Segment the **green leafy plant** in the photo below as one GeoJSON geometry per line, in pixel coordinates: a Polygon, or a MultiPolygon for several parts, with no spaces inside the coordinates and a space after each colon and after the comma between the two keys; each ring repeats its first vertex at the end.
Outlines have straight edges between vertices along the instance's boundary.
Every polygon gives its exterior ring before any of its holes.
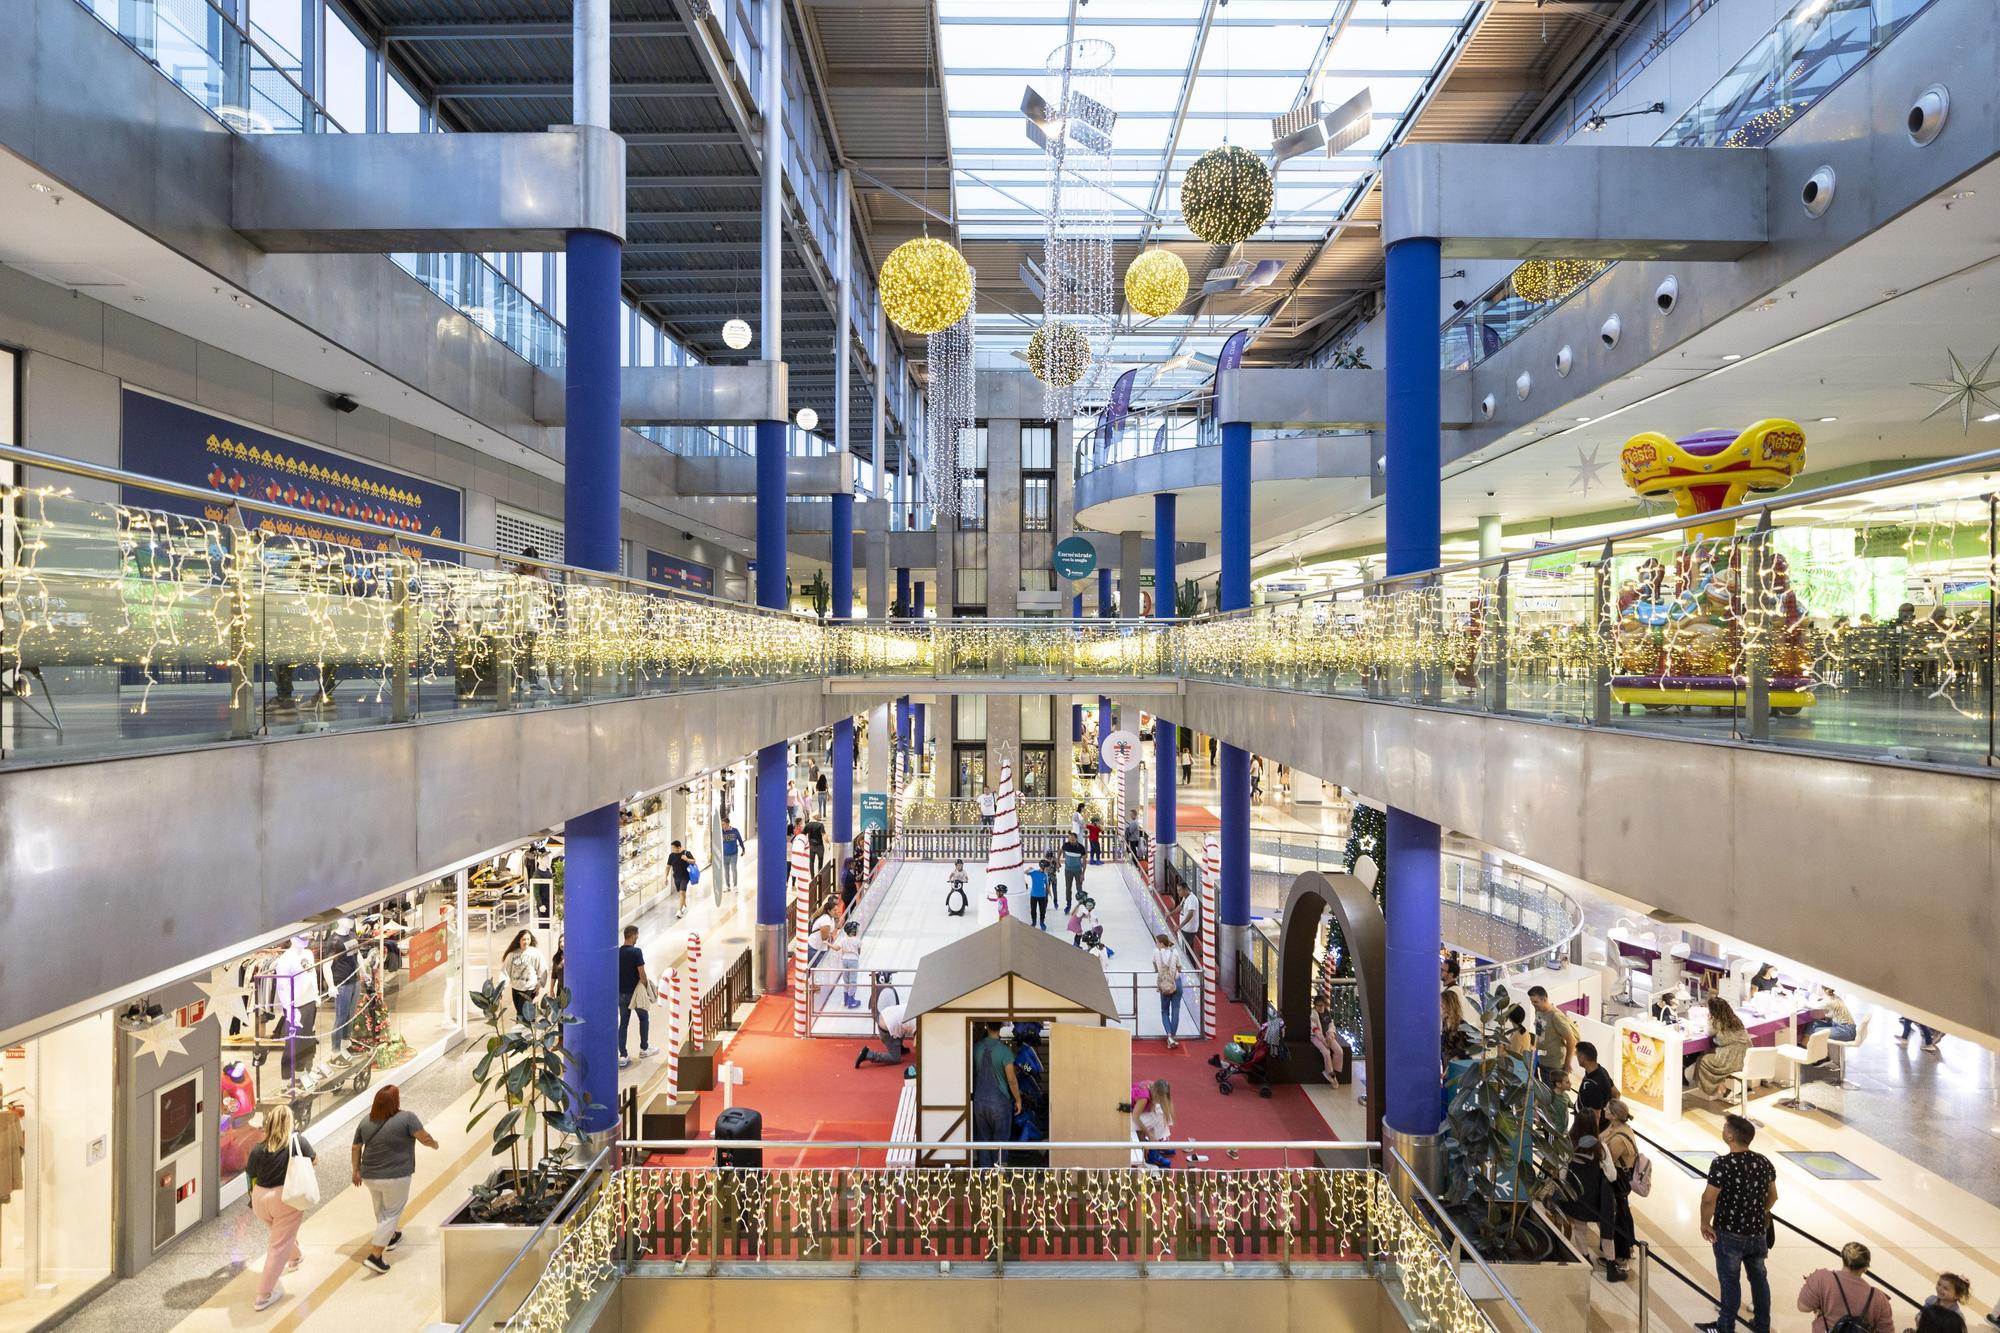
{"type": "Polygon", "coordinates": [[[1176,586],[1176,615],[1182,618],[1190,618],[1200,613],[1201,605],[1201,591],[1198,581],[1194,579],[1185,579],[1176,586]]]}
{"type": "Polygon", "coordinates": [[[578,1132],[572,1109],[592,1108],[577,1080],[582,1061],[564,1043],[565,1028],[581,1020],[567,1012],[569,996],[565,988],[546,993],[531,1003],[526,1023],[519,1020],[508,985],[496,977],[468,996],[487,1034],[485,1051],[472,1073],[476,1091],[468,1132],[497,1110],[491,1130],[491,1156],[508,1158],[508,1167],[471,1192],[472,1217],[481,1222],[535,1223],[554,1209],[570,1185],[568,1170],[578,1132]]]}
{"type": "Polygon", "coordinates": [[[1351,343],[1346,343],[1335,349],[1331,362],[1332,368],[1368,370],[1372,368],[1366,358],[1365,347],[1351,343]]]}
{"type": "Polygon", "coordinates": [[[1463,1073],[1439,1131],[1445,1172],[1444,1204],[1465,1209],[1472,1221],[1476,1240],[1488,1258],[1521,1257],[1523,1221],[1535,1204],[1564,1194],[1573,1148],[1567,1132],[1569,1100],[1546,1085],[1535,1073],[1533,1051],[1521,1056],[1508,1051],[1506,1015],[1514,1004],[1505,986],[1496,986],[1490,1003],[1480,1018],[1484,1047],[1475,1064],[1463,1073]]]}

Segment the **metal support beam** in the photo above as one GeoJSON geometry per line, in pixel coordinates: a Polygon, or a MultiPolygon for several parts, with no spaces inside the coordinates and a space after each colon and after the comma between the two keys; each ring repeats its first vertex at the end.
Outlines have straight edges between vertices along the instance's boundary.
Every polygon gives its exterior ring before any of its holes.
{"type": "Polygon", "coordinates": [[[605,128],[578,124],[537,133],[240,135],[233,137],[231,226],[260,248],[274,253],[370,253],[420,251],[525,251],[562,249],[569,231],[589,231],[622,240],[625,232],[625,148],[620,138],[605,128]]]}
{"type": "MultiPolygon", "coordinates": [[[[529,20],[515,21],[499,18],[483,18],[475,22],[434,22],[391,25],[381,34],[386,42],[458,41],[536,39],[568,39],[572,37],[572,25],[566,22],[529,20]]],[[[623,20],[611,22],[611,32],[614,37],[674,38],[687,36],[687,25],[674,20],[623,20]]]]}
{"type": "MultiPolygon", "coordinates": [[[[433,92],[439,100],[514,99],[534,98],[559,99],[570,91],[570,84],[553,81],[495,82],[442,83],[433,92]]],[[[707,82],[685,81],[616,82],[609,90],[613,98],[713,98],[716,90],[707,82]]]]}
{"type": "Polygon", "coordinates": [[[1767,154],[1756,148],[1417,143],[1393,148],[1383,162],[1383,237],[1385,250],[1409,238],[1437,239],[1445,256],[1477,258],[1558,258],[1736,260],[1767,243],[1767,154]]]}

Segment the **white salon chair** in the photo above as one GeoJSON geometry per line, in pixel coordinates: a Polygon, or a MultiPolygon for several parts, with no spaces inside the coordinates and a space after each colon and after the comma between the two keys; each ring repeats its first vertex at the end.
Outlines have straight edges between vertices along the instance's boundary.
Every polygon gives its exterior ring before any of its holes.
{"type": "Polygon", "coordinates": [[[1872,1011],[1860,1016],[1856,1026],[1856,1036],[1851,1040],[1828,1039],[1828,1046],[1838,1053],[1835,1059],[1835,1077],[1838,1084],[1845,1086],[1845,1063],[1847,1050],[1863,1043],[1867,1038],[1872,1018],[1872,1011]]]}
{"type": "Polygon", "coordinates": [[[1806,1066],[1817,1064],[1827,1058],[1829,1041],[1828,1032],[1821,1030],[1810,1035],[1804,1045],[1794,1044],[1779,1045],[1771,1049],[1777,1060],[1789,1068],[1792,1096],[1779,1104],[1792,1109],[1816,1109],[1802,1097],[1803,1070],[1806,1066]]]}

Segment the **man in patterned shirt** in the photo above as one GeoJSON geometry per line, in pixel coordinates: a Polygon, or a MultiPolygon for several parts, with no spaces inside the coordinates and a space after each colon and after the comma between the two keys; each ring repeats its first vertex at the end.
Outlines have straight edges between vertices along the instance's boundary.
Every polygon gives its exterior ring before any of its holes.
{"type": "Polygon", "coordinates": [[[1728,1151],[1713,1160],[1701,1204],[1701,1235],[1712,1244],[1719,1284],[1719,1312],[1716,1321],[1695,1325],[1703,1333],[1733,1333],[1741,1300],[1740,1283],[1743,1269],[1749,1273],[1753,1310],[1752,1333],[1770,1333],[1770,1291],[1766,1268],[1771,1211],[1778,1197],[1774,1167],[1768,1158],[1749,1149],[1756,1132],[1753,1124],[1742,1116],[1730,1115],[1724,1119],[1723,1134],[1728,1151]]]}

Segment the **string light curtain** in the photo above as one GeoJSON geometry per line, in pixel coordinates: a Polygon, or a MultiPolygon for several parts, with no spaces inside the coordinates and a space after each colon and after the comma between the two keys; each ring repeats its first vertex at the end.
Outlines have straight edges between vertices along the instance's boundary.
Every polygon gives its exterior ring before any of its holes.
{"type": "MultiPolygon", "coordinates": [[[[925,476],[929,500],[940,518],[959,515],[963,476],[960,443],[964,431],[974,427],[974,407],[976,294],[969,301],[965,316],[956,325],[928,337],[928,395],[926,401],[926,428],[928,444],[925,461],[925,476]]],[[[976,275],[971,289],[976,293],[976,275]]]]}
{"type": "Polygon", "coordinates": [[[1062,325],[1077,332],[1085,346],[1080,368],[1067,339],[1063,368],[1079,370],[1075,378],[1037,374],[1045,383],[1045,412],[1052,421],[1075,416],[1079,399],[1088,398],[1099,377],[1091,371],[1102,364],[1115,321],[1112,225],[1114,201],[1111,192],[1112,145],[1116,114],[1111,105],[1114,49],[1106,40],[1088,39],[1064,44],[1050,53],[1044,68],[1060,90],[1054,107],[1058,116],[1044,137],[1048,204],[1044,248],[1046,329],[1062,325]]]}

